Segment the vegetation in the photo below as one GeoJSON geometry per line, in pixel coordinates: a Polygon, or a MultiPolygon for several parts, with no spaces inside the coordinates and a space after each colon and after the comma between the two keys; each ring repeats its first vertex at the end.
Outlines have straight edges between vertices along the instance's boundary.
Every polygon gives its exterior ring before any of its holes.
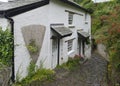
{"type": "Polygon", "coordinates": [[[33,84],[37,82],[39,83],[39,86],[42,82],[46,81],[50,81],[54,79],[54,71],[49,69],[46,69],[42,68],[36,69],[36,65],[32,62],[31,62],[29,67],[28,68],[28,76],[20,81],[19,80],[12,86],[31,86],[31,84],[33,84]]]}
{"type": "Polygon", "coordinates": [[[13,37],[9,29],[6,29],[4,32],[0,26],[0,63],[4,64],[5,65],[10,66],[11,65],[11,61],[13,56],[13,49],[12,51],[13,47],[13,37]]]}
{"type": "MultiPolygon", "coordinates": [[[[28,68],[28,76],[20,81],[20,76],[18,73],[18,77],[17,82],[12,86],[30,86],[35,84],[35,85],[36,86],[36,84],[39,84],[39,85],[47,81],[53,81],[55,78],[55,71],[54,70],[46,69],[42,67],[43,63],[40,65],[40,68],[37,68],[35,64],[36,63],[31,62],[29,67],[28,68]]],[[[67,71],[71,71],[75,69],[76,67],[77,69],[77,67],[80,63],[79,64],[80,58],[80,57],[76,55],[74,58],[69,58],[68,62],[58,66],[57,67],[56,69],[66,69],[67,71]]]]}
{"type": "Polygon", "coordinates": [[[109,57],[110,61],[108,66],[109,78],[110,80],[111,78],[112,84],[116,85],[114,84],[119,83],[120,83],[119,80],[120,82],[120,54],[119,56],[120,52],[120,24],[119,26],[120,22],[120,0],[113,0],[110,2],[101,3],[97,4],[92,3],[92,2],[91,0],[88,4],[87,2],[90,0],[74,0],[77,1],[77,2],[80,1],[82,2],[80,4],[85,7],[85,8],[90,9],[93,11],[94,11],[92,15],[92,34],[94,37],[96,41],[96,44],[101,43],[105,45],[107,49],[107,51],[106,51],[109,55],[110,59],[109,57]]]}
{"type": "Polygon", "coordinates": [[[38,48],[36,44],[34,39],[31,39],[29,45],[27,47],[30,53],[35,54],[38,52],[38,48]]]}
{"type": "Polygon", "coordinates": [[[64,63],[61,65],[57,66],[57,68],[61,68],[71,71],[75,69],[80,63],[80,59],[79,56],[75,56],[74,58],[69,58],[68,62],[64,63]]]}

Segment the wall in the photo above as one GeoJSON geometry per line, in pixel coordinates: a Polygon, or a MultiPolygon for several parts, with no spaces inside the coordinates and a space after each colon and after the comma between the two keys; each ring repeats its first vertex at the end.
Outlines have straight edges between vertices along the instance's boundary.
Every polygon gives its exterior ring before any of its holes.
{"type": "Polygon", "coordinates": [[[0,18],[0,28],[1,26],[3,30],[6,30],[8,27],[10,30],[10,25],[7,19],[3,18],[0,18]]]}
{"type": "Polygon", "coordinates": [[[37,60],[36,65],[38,65],[39,67],[41,59],[43,61],[44,61],[45,66],[46,68],[50,68],[50,59],[48,58],[49,56],[49,47],[47,46],[51,46],[49,44],[49,34],[50,32],[48,28],[49,28],[48,23],[48,19],[49,21],[47,14],[48,16],[48,11],[45,10],[48,9],[49,9],[47,5],[45,6],[43,6],[39,8],[29,11],[13,17],[15,23],[14,24],[14,32],[15,46],[15,75],[17,76],[16,74],[19,74],[21,78],[25,77],[26,76],[28,71],[27,70],[28,66],[29,68],[29,64],[31,61],[30,55],[25,43],[22,32],[22,28],[26,26],[33,25],[44,25],[47,29],[45,33],[45,34],[42,47],[41,46],[41,51],[39,55],[41,55],[38,58],[38,62],[37,60]]]}
{"type": "MultiPolygon", "coordinates": [[[[72,57],[76,55],[74,54],[78,54],[77,50],[78,46],[78,39],[77,30],[83,29],[83,31],[88,32],[90,35],[91,33],[91,17],[88,13],[86,19],[85,21],[85,15],[87,13],[83,11],[67,4],[62,2],[58,0],[51,0],[50,5],[50,11],[49,15],[50,13],[49,19],[50,17],[50,24],[54,24],[61,23],[59,24],[63,23],[66,27],[73,26],[75,26],[75,28],[71,28],[69,29],[73,31],[73,32],[71,36],[63,38],[63,39],[60,40],[62,41],[61,44],[62,45],[64,46],[61,46],[60,51],[60,64],[61,64],[67,61],[68,59],[68,57],[72,57]],[[71,25],[68,24],[68,12],[65,12],[65,10],[73,11],[74,12],[79,13],[73,15],[73,24],[71,25]],[[69,52],[67,50],[67,40],[71,40],[69,39],[74,39],[73,42],[74,40],[73,45],[73,50],[69,52]],[[85,22],[86,20],[88,23],[89,24],[85,24],[85,22]],[[84,16],[78,15],[78,14],[82,14],[84,16]]],[[[87,57],[90,57],[91,55],[91,48],[90,44],[88,47],[86,44],[87,48],[86,46],[86,51],[85,53],[87,57]]],[[[52,41],[51,39],[51,43],[52,45],[52,41]]],[[[51,45],[51,49],[52,51],[52,47],[51,45]]]]}
{"type": "Polygon", "coordinates": [[[86,14],[85,25],[84,29],[85,27],[84,31],[89,33],[90,37],[89,36],[90,44],[86,45],[85,48],[85,56],[89,59],[91,56],[91,42],[92,44],[91,39],[91,16],[88,14],[86,14]]]}
{"type": "Polygon", "coordinates": [[[10,81],[12,72],[12,68],[10,67],[6,67],[8,66],[2,65],[0,62],[0,86],[9,86],[10,85],[10,81]]]}
{"type": "Polygon", "coordinates": [[[98,53],[108,61],[109,61],[109,57],[107,52],[106,49],[105,45],[101,44],[97,44],[97,47],[98,53]]]}

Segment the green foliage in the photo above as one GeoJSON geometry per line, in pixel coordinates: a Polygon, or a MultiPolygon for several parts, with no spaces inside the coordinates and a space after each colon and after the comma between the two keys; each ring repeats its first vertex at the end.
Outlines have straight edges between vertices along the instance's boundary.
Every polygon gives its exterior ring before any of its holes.
{"type": "Polygon", "coordinates": [[[30,53],[34,54],[38,52],[38,47],[36,45],[35,40],[31,39],[29,45],[27,47],[30,52],[30,53]]]}
{"type": "Polygon", "coordinates": [[[36,67],[35,63],[31,61],[31,62],[28,68],[28,76],[31,77],[35,74],[35,67],[36,67]]]}
{"type": "Polygon", "coordinates": [[[57,68],[62,68],[67,70],[71,70],[70,71],[75,69],[80,63],[78,62],[80,62],[80,58],[76,57],[78,58],[74,57],[76,58],[69,58],[68,62],[67,63],[63,63],[62,65],[57,66],[57,68]]]}
{"type": "Polygon", "coordinates": [[[14,86],[28,86],[36,81],[38,81],[40,83],[46,81],[50,81],[54,79],[54,74],[55,72],[53,70],[41,68],[40,69],[36,69],[36,67],[34,63],[32,62],[31,62],[29,67],[28,68],[28,76],[26,78],[22,79],[23,80],[19,82],[19,81],[14,84],[14,86]],[[35,72],[35,70],[36,70],[36,71],[35,72]]]}
{"type": "Polygon", "coordinates": [[[0,62],[1,62],[5,65],[6,65],[10,66],[12,57],[13,57],[13,49],[12,51],[13,47],[13,37],[10,31],[8,30],[10,29],[6,29],[4,32],[0,26],[0,62]]]}
{"type": "Polygon", "coordinates": [[[22,86],[25,86],[30,84],[34,82],[35,81],[43,82],[46,81],[50,81],[54,79],[53,74],[54,76],[54,71],[49,69],[40,69],[36,71],[32,76],[30,75],[29,75],[20,82],[16,84],[18,84],[22,86]]]}
{"type": "Polygon", "coordinates": [[[37,71],[33,77],[32,76],[33,81],[36,80],[43,81],[48,80],[49,81],[53,80],[53,76],[54,72],[53,70],[47,69],[42,68],[42,69],[37,70],[37,71]]]}

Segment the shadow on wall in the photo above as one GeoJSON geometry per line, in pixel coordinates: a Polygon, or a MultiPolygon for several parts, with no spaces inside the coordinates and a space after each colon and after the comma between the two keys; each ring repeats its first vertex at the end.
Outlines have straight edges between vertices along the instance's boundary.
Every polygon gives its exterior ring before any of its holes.
{"type": "Polygon", "coordinates": [[[46,26],[40,25],[28,25],[30,26],[26,26],[22,28],[22,32],[26,46],[29,52],[33,62],[36,63],[40,53],[44,38],[46,28],[44,27],[46,26]]]}

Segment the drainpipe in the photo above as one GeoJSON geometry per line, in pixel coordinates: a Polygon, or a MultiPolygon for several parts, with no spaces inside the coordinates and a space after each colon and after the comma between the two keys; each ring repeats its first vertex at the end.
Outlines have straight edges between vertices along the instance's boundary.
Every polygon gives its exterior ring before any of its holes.
{"type": "Polygon", "coordinates": [[[58,38],[58,60],[57,64],[59,65],[59,61],[60,53],[60,38],[58,38]]]}
{"type": "Polygon", "coordinates": [[[83,39],[83,55],[85,55],[85,41],[83,39]]]}
{"type": "Polygon", "coordinates": [[[13,46],[12,50],[13,50],[12,63],[12,77],[11,77],[13,84],[15,81],[15,77],[14,73],[15,75],[14,70],[14,20],[10,17],[9,17],[6,15],[4,15],[5,18],[10,21],[11,27],[11,32],[13,36],[13,46]]]}
{"type": "Polygon", "coordinates": [[[78,39],[79,43],[79,54],[81,57],[81,39],[78,39]]]}

